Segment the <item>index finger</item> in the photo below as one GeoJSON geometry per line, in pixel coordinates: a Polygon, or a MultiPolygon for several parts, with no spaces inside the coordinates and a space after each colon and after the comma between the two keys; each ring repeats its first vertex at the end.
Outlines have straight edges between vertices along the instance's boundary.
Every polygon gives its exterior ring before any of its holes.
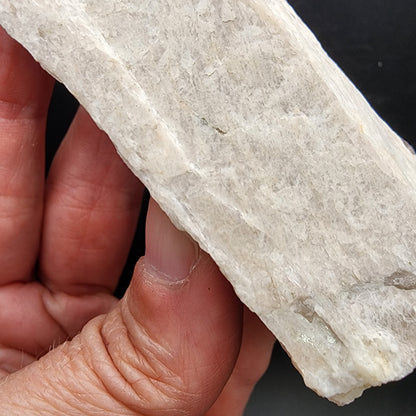
{"type": "Polygon", "coordinates": [[[30,280],[38,253],[43,206],[44,168],[44,138],[49,100],[53,85],[53,79],[42,70],[29,54],[0,27],[0,192],[0,285],[12,282],[30,280]]]}

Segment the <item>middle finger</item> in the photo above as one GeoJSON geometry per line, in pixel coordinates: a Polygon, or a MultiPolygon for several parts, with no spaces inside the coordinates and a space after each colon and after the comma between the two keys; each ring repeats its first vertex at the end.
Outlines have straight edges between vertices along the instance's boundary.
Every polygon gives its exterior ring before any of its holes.
{"type": "Polygon", "coordinates": [[[107,135],[96,126],[84,109],[80,108],[52,164],[47,181],[43,237],[39,267],[39,272],[43,282],[52,290],[77,296],[99,292],[112,292],[116,286],[127,256],[134,233],[143,194],[143,186],[125,165],[117,154],[107,135]]]}

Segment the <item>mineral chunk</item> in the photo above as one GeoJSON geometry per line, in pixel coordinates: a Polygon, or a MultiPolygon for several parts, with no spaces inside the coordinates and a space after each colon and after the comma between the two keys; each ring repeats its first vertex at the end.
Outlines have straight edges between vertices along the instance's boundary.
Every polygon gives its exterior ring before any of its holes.
{"type": "Polygon", "coordinates": [[[406,376],[416,365],[416,157],[385,124],[322,49],[314,37],[284,0],[153,0],[1,0],[0,23],[33,54],[51,74],[63,81],[112,139],[120,154],[179,228],[185,229],[214,258],[241,298],[266,323],[291,356],[308,386],[336,403],[347,404],[369,387],[406,376]]]}

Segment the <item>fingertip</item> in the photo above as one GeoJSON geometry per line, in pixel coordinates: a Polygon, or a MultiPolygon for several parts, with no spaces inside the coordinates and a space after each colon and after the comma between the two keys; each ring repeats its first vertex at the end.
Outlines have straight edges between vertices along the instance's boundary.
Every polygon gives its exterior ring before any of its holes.
{"type": "MultiPolygon", "coordinates": [[[[129,330],[134,343],[141,344],[143,331],[166,353],[161,355],[164,365],[180,376],[186,385],[189,392],[197,396],[199,405],[203,404],[207,410],[217,397],[231,374],[239,352],[242,328],[242,306],[230,285],[211,258],[204,251],[199,251],[199,255],[188,276],[184,279],[174,282],[166,278],[153,263],[154,259],[147,254],[137,263],[132,282],[125,299],[128,314],[132,316],[134,324],[129,330]],[[136,334],[134,326],[142,329],[136,334]]],[[[175,236],[182,240],[183,236],[169,229],[174,225],[154,206],[149,212],[150,217],[155,215],[161,223],[159,232],[163,235],[163,230],[171,234],[171,244],[175,245],[175,236]]],[[[147,235],[147,243],[153,244],[151,235],[147,235]]]]}
{"type": "Polygon", "coordinates": [[[166,280],[144,255],[137,263],[131,284],[127,293],[127,300],[129,308],[136,320],[148,328],[148,333],[162,344],[177,351],[190,348],[191,343],[197,348],[208,348],[220,362],[222,356],[232,353],[233,355],[238,353],[241,338],[243,314],[242,306],[229,283],[223,276],[214,262],[205,252],[201,252],[199,259],[189,276],[184,280],[172,283],[166,280]],[[224,354],[217,355],[214,351],[219,348],[224,348],[224,354]]]}
{"type": "Polygon", "coordinates": [[[159,278],[165,279],[168,284],[179,282],[188,278],[199,259],[201,253],[198,244],[186,233],[177,229],[171,222],[167,215],[163,212],[155,201],[151,197],[149,204],[146,225],[146,263],[149,269],[154,268],[159,278]]]}

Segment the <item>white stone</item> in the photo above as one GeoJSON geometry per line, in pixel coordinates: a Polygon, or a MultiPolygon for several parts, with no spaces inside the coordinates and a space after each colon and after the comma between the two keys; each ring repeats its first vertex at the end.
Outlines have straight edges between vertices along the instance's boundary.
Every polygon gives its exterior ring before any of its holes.
{"type": "Polygon", "coordinates": [[[405,377],[416,365],[416,165],[414,155],[377,115],[321,48],[313,36],[284,0],[175,0],[167,1],[115,0],[1,0],[0,23],[33,54],[51,74],[63,81],[112,139],[120,154],[179,228],[185,229],[210,253],[232,284],[240,298],[263,319],[291,356],[309,387],[338,404],[349,403],[367,387],[405,377]]]}

